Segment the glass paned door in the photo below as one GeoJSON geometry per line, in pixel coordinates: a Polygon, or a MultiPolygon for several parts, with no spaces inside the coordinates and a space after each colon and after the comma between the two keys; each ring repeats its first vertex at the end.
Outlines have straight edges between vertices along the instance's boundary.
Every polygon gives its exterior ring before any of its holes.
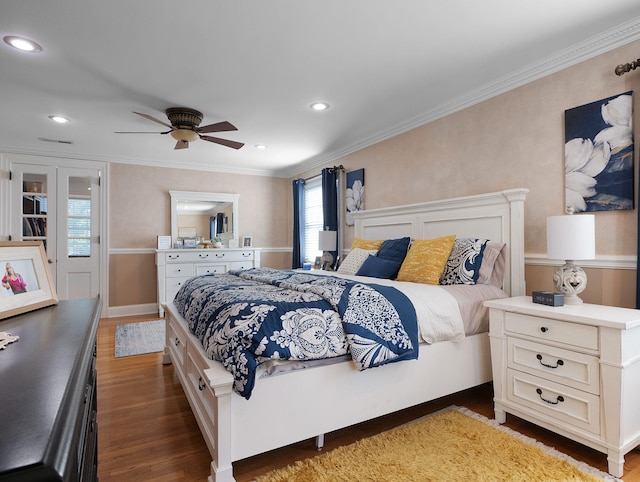
{"type": "Polygon", "coordinates": [[[42,241],[46,251],[47,243],[48,199],[48,179],[46,174],[24,174],[22,182],[22,212],[21,216],[22,234],[22,240],[27,241],[42,241]]]}

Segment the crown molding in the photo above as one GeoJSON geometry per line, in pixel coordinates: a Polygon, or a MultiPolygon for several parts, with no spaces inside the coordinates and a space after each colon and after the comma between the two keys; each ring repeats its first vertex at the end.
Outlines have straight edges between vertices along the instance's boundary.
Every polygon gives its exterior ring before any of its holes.
{"type": "Polygon", "coordinates": [[[350,154],[456,112],[572,66],[589,59],[640,39],[640,17],[636,17],[628,21],[574,46],[557,52],[537,62],[510,73],[474,90],[450,100],[419,116],[380,132],[377,134],[351,146],[315,157],[277,173],[279,177],[294,177],[299,174],[325,165],[350,154]]]}

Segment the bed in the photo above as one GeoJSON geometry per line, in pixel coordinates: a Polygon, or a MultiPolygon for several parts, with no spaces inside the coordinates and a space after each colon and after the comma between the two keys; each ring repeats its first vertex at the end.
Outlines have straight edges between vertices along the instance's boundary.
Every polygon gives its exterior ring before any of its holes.
{"type": "MultiPolygon", "coordinates": [[[[386,364],[372,369],[357,370],[352,362],[332,363],[259,379],[248,400],[234,391],[234,377],[221,363],[208,358],[199,340],[190,331],[187,323],[173,303],[165,305],[166,319],[166,345],[162,362],[173,364],[212,457],[210,482],[234,482],[232,462],[302,440],[321,436],[332,431],[491,381],[490,351],[487,331],[473,334],[456,341],[441,341],[432,344],[420,343],[417,359],[386,364]]],[[[484,238],[505,244],[503,292],[508,296],[524,295],[524,205],[527,189],[511,189],[499,192],[359,212],[355,214],[355,237],[363,240],[392,239],[407,236],[414,240],[427,240],[452,234],[458,237],[484,238]]]]}

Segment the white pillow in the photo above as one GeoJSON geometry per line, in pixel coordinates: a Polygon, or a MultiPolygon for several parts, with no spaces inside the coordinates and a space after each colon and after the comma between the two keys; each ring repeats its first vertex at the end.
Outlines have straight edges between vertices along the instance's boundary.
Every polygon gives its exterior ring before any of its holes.
{"type": "Polygon", "coordinates": [[[378,250],[366,250],[359,248],[355,248],[350,251],[348,255],[340,265],[337,272],[341,274],[352,275],[356,275],[356,274],[368,256],[372,255],[375,256],[378,250]]]}

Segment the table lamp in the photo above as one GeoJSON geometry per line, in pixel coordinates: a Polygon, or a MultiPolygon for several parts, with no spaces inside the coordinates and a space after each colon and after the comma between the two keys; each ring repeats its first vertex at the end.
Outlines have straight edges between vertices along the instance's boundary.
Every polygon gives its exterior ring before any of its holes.
{"type": "Polygon", "coordinates": [[[336,251],[337,241],[337,231],[326,230],[324,231],[319,231],[319,238],[318,249],[323,251],[322,262],[323,270],[326,267],[330,267],[332,270],[335,263],[335,260],[332,252],[336,251]]]}
{"type": "Polygon", "coordinates": [[[581,215],[567,214],[569,215],[552,216],[547,218],[547,258],[565,260],[565,264],[557,268],[554,274],[555,289],[564,294],[564,304],[580,304],[584,301],[577,296],[585,289],[587,282],[587,276],[583,269],[575,264],[574,261],[581,260],[595,259],[595,216],[586,214],[581,215]]]}

